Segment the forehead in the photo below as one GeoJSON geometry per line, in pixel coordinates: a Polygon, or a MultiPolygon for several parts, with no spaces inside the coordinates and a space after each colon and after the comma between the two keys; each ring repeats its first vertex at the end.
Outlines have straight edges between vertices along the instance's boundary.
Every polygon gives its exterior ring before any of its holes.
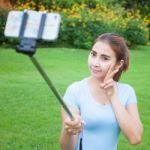
{"type": "Polygon", "coordinates": [[[97,52],[99,54],[103,54],[111,56],[115,56],[115,53],[108,43],[99,41],[97,42],[93,45],[92,50],[97,52]]]}

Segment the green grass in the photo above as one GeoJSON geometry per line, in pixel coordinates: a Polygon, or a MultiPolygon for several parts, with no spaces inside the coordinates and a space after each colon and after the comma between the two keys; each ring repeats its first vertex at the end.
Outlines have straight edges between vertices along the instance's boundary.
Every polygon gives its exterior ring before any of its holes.
{"type": "MultiPolygon", "coordinates": [[[[42,78],[28,58],[23,55],[15,53],[14,50],[2,49],[1,47],[0,52],[0,150],[60,150],[58,142],[61,126],[60,109],[60,105],[42,78]]],[[[122,81],[131,84],[135,89],[137,94],[139,109],[142,121],[144,125],[144,132],[142,144],[138,146],[131,146],[121,134],[118,149],[121,150],[149,150],[150,144],[150,78],[150,47],[141,46],[136,50],[132,50],[131,58],[131,66],[129,71],[122,76],[122,81]]],[[[88,51],[63,48],[51,48],[43,49],[38,49],[36,56],[38,60],[46,71],[51,79],[54,83],[59,91],[63,95],[68,85],[77,80],[80,80],[90,74],[87,67],[87,61],[88,51]]]]}

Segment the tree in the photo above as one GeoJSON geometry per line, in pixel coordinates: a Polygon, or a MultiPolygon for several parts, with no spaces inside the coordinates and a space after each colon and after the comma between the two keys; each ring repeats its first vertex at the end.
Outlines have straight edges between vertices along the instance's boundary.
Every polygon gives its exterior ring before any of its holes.
{"type": "Polygon", "coordinates": [[[140,10],[141,14],[145,16],[147,15],[150,19],[150,1],[148,0],[131,0],[133,1],[129,0],[117,0],[118,3],[122,3],[121,4],[125,9],[134,10],[140,10]]]}

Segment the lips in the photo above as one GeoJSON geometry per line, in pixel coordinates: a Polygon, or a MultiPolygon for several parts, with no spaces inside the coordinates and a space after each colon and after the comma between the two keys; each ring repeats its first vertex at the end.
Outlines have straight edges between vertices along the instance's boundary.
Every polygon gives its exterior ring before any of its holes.
{"type": "Polygon", "coordinates": [[[100,70],[99,70],[91,68],[91,69],[93,73],[98,73],[102,71],[100,70]]]}

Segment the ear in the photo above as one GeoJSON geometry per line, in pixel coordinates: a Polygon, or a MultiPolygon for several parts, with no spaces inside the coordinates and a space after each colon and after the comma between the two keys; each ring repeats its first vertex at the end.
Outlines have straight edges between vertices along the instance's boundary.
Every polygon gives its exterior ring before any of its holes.
{"type": "Polygon", "coordinates": [[[118,70],[123,66],[124,62],[124,60],[119,60],[121,61],[117,63],[115,67],[115,69],[119,69],[118,70]]]}

